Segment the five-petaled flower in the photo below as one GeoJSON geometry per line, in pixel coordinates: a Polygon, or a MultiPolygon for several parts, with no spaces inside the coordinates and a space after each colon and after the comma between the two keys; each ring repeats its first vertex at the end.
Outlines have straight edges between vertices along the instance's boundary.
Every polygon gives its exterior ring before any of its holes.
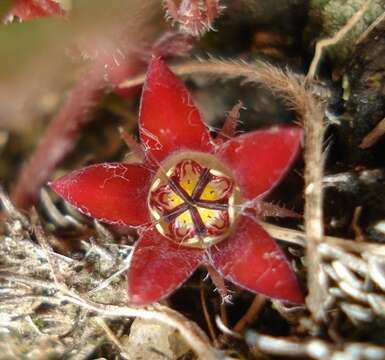
{"type": "Polygon", "coordinates": [[[224,278],[247,290],[292,303],[303,303],[303,298],[296,277],[283,253],[277,244],[255,220],[255,215],[247,209],[275,186],[291,165],[300,147],[302,132],[300,128],[294,126],[280,127],[254,131],[228,139],[212,137],[184,85],[159,58],[154,58],[149,67],[141,101],[139,127],[141,143],[146,155],[143,163],[106,163],[94,165],[78,170],[53,182],[51,186],[56,192],[82,212],[103,222],[126,225],[138,228],[139,238],[134,248],[128,273],[128,285],[130,301],[135,304],[142,305],[154,302],[166,297],[184,282],[200,264],[216,269],[224,278]]]}

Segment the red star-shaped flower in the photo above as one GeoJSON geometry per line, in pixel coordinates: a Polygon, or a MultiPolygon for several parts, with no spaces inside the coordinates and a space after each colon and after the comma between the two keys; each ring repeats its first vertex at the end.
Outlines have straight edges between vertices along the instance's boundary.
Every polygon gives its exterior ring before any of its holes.
{"type": "Polygon", "coordinates": [[[294,303],[302,303],[303,299],[296,277],[278,245],[253,218],[247,210],[248,206],[253,207],[253,200],[261,198],[276,185],[291,165],[299,149],[302,133],[299,127],[278,127],[250,132],[224,141],[223,137],[212,138],[188,91],[181,82],[160,59],[156,58],[150,64],[143,90],[140,112],[140,139],[146,155],[144,163],[107,163],[90,166],[72,173],[52,183],[52,188],[67,201],[84,213],[103,222],[127,225],[137,227],[140,236],[134,249],[128,275],[128,286],[131,303],[148,304],[166,297],[182,284],[200,264],[215,268],[224,278],[245,289],[278,299],[294,303]]]}

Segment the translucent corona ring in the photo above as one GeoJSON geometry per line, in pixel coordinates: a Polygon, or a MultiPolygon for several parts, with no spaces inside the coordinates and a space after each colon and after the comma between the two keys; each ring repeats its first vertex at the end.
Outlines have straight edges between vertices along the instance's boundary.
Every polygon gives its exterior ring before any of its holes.
{"type": "Polygon", "coordinates": [[[152,218],[156,224],[156,228],[163,236],[180,245],[199,248],[206,248],[226,238],[232,229],[237,217],[237,206],[240,200],[239,190],[229,170],[215,158],[208,154],[189,152],[174,156],[163,164],[155,176],[148,197],[148,204],[152,218]]]}

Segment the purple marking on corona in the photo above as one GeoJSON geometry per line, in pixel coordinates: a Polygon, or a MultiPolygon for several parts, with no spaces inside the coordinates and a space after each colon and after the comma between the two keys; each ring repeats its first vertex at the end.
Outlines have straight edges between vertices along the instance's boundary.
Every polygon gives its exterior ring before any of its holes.
{"type": "Polygon", "coordinates": [[[177,159],[157,174],[151,187],[148,199],[148,204],[152,218],[155,223],[156,228],[161,234],[177,244],[192,247],[205,248],[226,238],[230,232],[236,217],[236,201],[239,191],[231,175],[224,172],[221,167],[212,162],[211,158],[205,158],[193,159],[189,158],[183,159],[177,159]]]}

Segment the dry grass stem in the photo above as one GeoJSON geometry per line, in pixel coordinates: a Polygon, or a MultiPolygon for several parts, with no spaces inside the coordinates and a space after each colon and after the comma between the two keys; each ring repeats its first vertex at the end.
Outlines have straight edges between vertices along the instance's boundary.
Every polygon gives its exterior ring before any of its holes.
{"type": "Polygon", "coordinates": [[[356,45],[360,44],[363,40],[364,41],[371,32],[372,31],[383,21],[385,20],[385,12],[383,12],[380,16],[379,15],[375,21],[373,21],[373,22],[359,38],[356,43],[356,45]]]}
{"type": "Polygon", "coordinates": [[[10,218],[15,220],[19,220],[24,227],[26,228],[29,226],[29,222],[26,216],[21,213],[13,204],[10,199],[6,195],[2,186],[0,184],[0,203],[2,207],[6,213],[10,218]]]}
{"type": "Polygon", "coordinates": [[[288,357],[308,357],[312,359],[327,359],[331,360],[346,359],[360,359],[375,360],[385,358],[385,349],[379,346],[372,345],[367,343],[344,343],[339,346],[325,341],[316,339],[303,342],[295,341],[288,338],[279,338],[261,334],[251,331],[246,334],[246,339],[250,346],[254,347],[263,352],[273,355],[288,357]]]}
{"type": "Polygon", "coordinates": [[[307,76],[307,81],[312,80],[315,76],[323,54],[324,48],[334,45],[340,41],[361,19],[368,8],[371,0],[366,0],[360,8],[338,32],[334,36],[320,40],[316,44],[315,53],[310,66],[307,76]]]}
{"type": "Polygon", "coordinates": [[[127,354],[124,348],[117,337],[110,328],[104,320],[105,319],[103,319],[99,317],[95,317],[95,322],[102,328],[110,342],[114,344],[115,347],[119,350],[119,354],[123,359],[130,360],[131,358],[129,354],[127,354]]]}
{"type": "Polygon", "coordinates": [[[360,206],[359,206],[355,208],[352,221],[351,226],[355,235],[355,240],[360,242],[365,240],[365,236],[362,230],[361,229],[359,222],[361,215],[362,211],[362,207],[360,206]]]}
{"type": "Polygon", "coordinates": [[[205,293],[203,284],[201,284],[200,291],[200,296],[201,304],[205,320],[211,337],[215,346],[217,347],[218,343],[214,329],[207,306],[206,300],[205,297],[205,293]]]}
{"type": "MultiPolygon", "coordinates": [[[[171,66],[172,71],[180,76],[200,74],[207,74],[220,76],[237,77],[245,77],[247,78],[255,76],[255,73],[259,66],[240,61],[226,61],[215,59],[204,61],[196,61],[188,62],[175,66],[171,66]]],[[[145,79],[145,75],[144,73],[123,82],[118,86],[121,88],[131,88],[143,84],[145,79]]]]}
{"type": "Polygon", "coordinates": [[[254,321],[257,318],[263,307],[266,302],[266,298],[262,295],[256,295],[254,298],[252,303],[247,311],[244,315],[236,324],[233,328],[232,330],[239,333],[243,333],[248,325],[254,321]]]}
{"type": "MultiPolygon", "coordinates": [[[[360,254],[365,251],[376,253],[379,255],[385,256],[385,244],[372,243],[366,242],[358,242],[354,240],[330,236],[324,236],[324,241],[328,246],[332,246],[344,249],[351,252],[360,254]]],[[[281,240],[299,246],[306,247],[306,233],[298,230],[282,227],[262,221],[258,221],[264,228],[273,238],[281,240]]]]}
{"type": "Polygon", "coordinates": [[[218,328],[223,334],[221,337],[221,339],[223,342],[225,338],[226,340],[226,336],[230,336],[237,339],[242,339],[243,336],[227,327],[223,322],[220,316],[217,315],[215,318],[215,321],[218,328]]]}
{"type": "Polygon", "coordinates": [[[362,149],[366,149],[374,145],[385,133],[385,118],[384,118],[376,125],[374,129],[369,132],[364,138],[360,144],[359,147],[362,149]]]}
{"type": "Polygon", "coordinates": [[[64,280],[58,270],[58,266],[54,257],[53,259],[52,253],[53,251],[47,239],[37,213],[35,209],[33,209],[32,214],[32,218],[31,218],[33,226],[33,230],[40,245],[43,251],[49,267],[51,275],[54,281],[55,285],[58,290],[67,290],[67,286],[65,285],[64,280]]]}

